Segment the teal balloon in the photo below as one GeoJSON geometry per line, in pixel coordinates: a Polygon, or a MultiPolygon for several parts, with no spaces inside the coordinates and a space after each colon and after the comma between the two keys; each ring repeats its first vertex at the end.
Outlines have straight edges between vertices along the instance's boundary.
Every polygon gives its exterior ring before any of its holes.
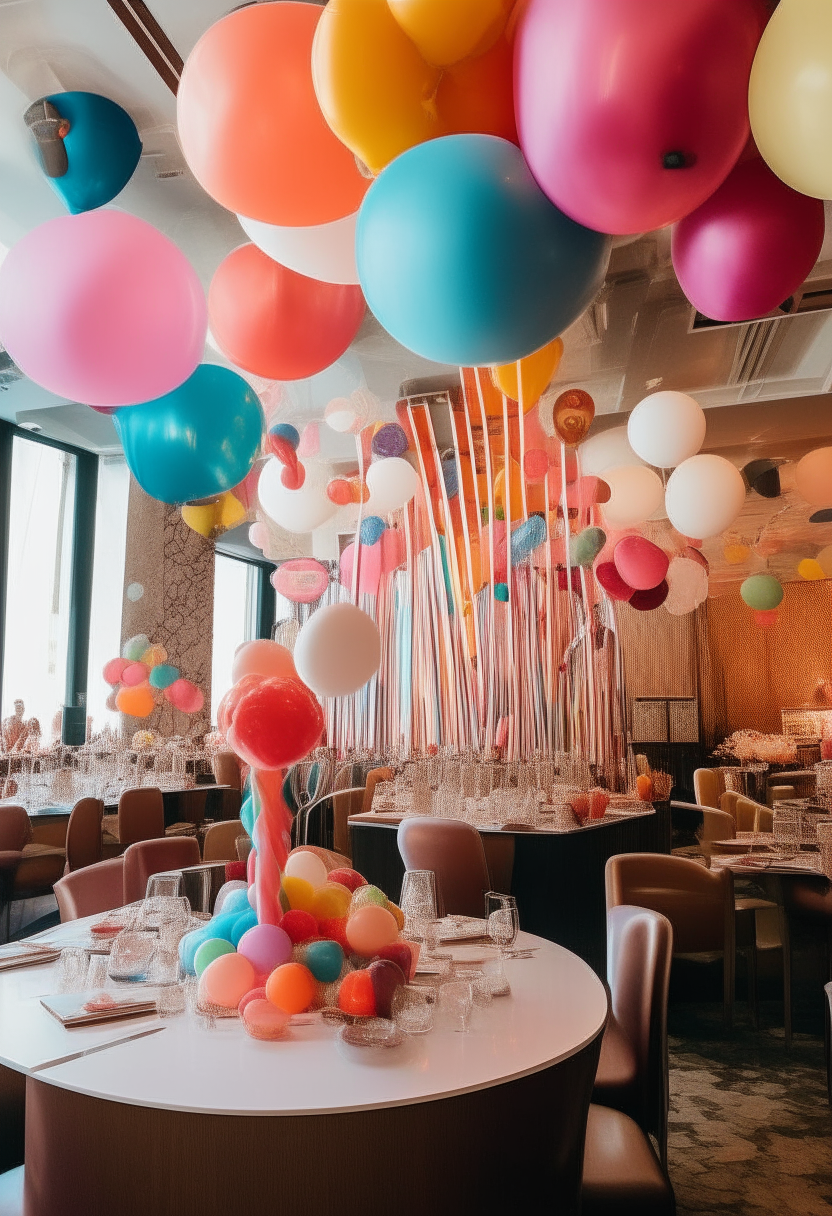
{"type": "Polygon", "coordinates": [[[63,142],[68,164],[67,172],[59,178],[48,178],[49,184],[72,214],[77,214],[103,206],[115,198],[132,177],[141,156],[142,145],[136,126],[127,112],[116,103],[95,93],[71,91],[52,95],[47,98],[71,126],[63,142]]]}
{"type": "Polygon", "coordinates": [[[749,577],[742,583],[740,591],[743,600],[750,608],[760,611],[769,611],[778,607],[784,596],[784,590],[778,579],[771,575],[763,574],[758,574],[749,577]]]}
{"type": "Polygon", "coordinates": [[[344,960],[344,954],[340,945],[333,941],[325,940],[310,943],[304,950],[303,960],[315,979],[322,983],[334,983],[340,975],[344,960]]]}
{"type": "Polygon", "coordinates": [[[547,530],[545,519],[538,515],[533,515],[519,525],[511,534],[511,562],[514,566],[530,555],[532,551],[546,540],[547,530]]]}
{"type": "Polygon", "coordinates": [[[160,664],[150,670],[149,682],[152,687],[159,689],[165,689],[174,683],[179,678],[180,674],[178,667],[168,664],[160,664]]]}
{"type": "Polygon", "coordinates": [[[572,565],[579,566],[590,566],[606,544],[606,534],[601,528],[592,526],[584,529],[576,536],[570,537],[570,560],[572,565]]]}
{"type": "Polygon", "coordinates": [[[248,899],[248,892],[247,888],[239,888],[230,892],[225,899],[222,905],[222,915],[240,914],[251,909],[248,899]]]}
{"type": "Polygon", "coordinates": [[[239,374],[218,365],[201,364],[187,381],[168,394],[148,403],[115,409],[113,417],[130,471],[149,497],[172,504],[208,498],[233,488],[247,476],[259,452],[264,419],[257,394],[239,374]]]}
{"type": "Polygon", "coordinates": [[[244,933],[258,924],[257,916],[254,909],[250,908],[247,912],[241,913],[235,922],[231,932],[231,942],[236,949],[244,933]]]}
{"type": "Polygon", "coordinates": [[[222,938],[209,938],[202,942],[196,951],[194,959],[194,971],[197,976],[201,976],[206,967],[217,958],[224,954],[235,953],[235,948],[230,942],[222,938]]]}
{"type": "Polygon", "coordinates": [[[255,818],[254,811],[253,797],[250,791],[245,796],[242,803],[240,813],[240,818],[244,828],[248,836],[252,837],[255,818]]]}
{"type": "Polygon", "coordinates": [[[356,255],[359,278],[370,309],[388,332],[406,347],[429,360],[459,366],[512,363],[547,344],[581,315],[603,284],[610,251],[610,238],[577,224],[554,206],[537,185],[519,148],[506,140],[482,134],[462,134],[433,139],[412,147],[393,160],[372,183],[360,208],[356,233],[356,255]]]}
{"type": "Polygon", "coordinates": [[[197,950],[210,936],[207,923],[206,925],[184,936],[179,942],[179,957],[182,968],[189,975],[195,975],[194,961],[197,950]]]}

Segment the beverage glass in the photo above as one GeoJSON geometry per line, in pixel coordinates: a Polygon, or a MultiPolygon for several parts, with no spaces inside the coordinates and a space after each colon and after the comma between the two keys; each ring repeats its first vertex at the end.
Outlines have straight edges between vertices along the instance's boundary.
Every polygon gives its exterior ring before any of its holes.
{"type": "Polygon", "coordinates": [[[426,924],[437,919],[437,905],[435,876],[432,871],[420,870],[406,871],[403,879],[400,900],[400,907],[405,919],[404,931],[406,936],[418,940],[422,939],[426,924]]]}
{"type": "Polygon", "coordinates": [[[433,1027],[436,998],[436,989],[428,986],[407,985],[397,988],[392,1004],[393,1018],[401,1030],[410,1035],[427,1034],[433,1027]]]}
{"type": "Polygon", "coordinates": [[[465,1033],[469,1030],[470,1017],[473,1004],[473,994],[471,984],[461,980],[452,980],[442,984],[439,990],[439,1005],[447,1022],[455,1032],[465,1033]]]}

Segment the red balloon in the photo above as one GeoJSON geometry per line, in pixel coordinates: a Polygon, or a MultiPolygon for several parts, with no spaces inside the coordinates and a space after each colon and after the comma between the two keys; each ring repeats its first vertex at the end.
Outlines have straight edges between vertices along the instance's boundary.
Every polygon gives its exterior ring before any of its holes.
{"type": "Polygon", "coordinates": [[[616,546],[614,552],[614,565],[620,576],[627,585],[637,591],[649,590],[658,586],[666,576],[669,564],[668,556],[660,547],[640,536],[633,535],[624,537],[616,546]]]}
{"type": "Polygon", "coordinates": [[[611,599],[624,602],[631,600],[635,590],[627,584],[620,575],[614,563],[610,561],[596,563],[594,570],[595,578],[603,589],[611,599]]]}
{"type": "Polygon", "coordinates": [[[252,244],[244,245],[230,253],[218,267],[209,290],[210,328],[220,348],[236,366],[267,379],[292,380],[307,378],[330,366],[349,347],[363,320],[366,305],[359,286],[326,283],[303,276],[277,263],[252,244]]]}
{"type": "Polygon", "coordinates": [[[321,707],[313,693],[298,680],[277,677],[263,680],[258,686],[241,697],[234,711],[231,725],[227,733],[229,744],[246,763],[259,770],[273,770],[282,769],[302,759],[317,743],[324,729],[324,719],[321,707]]]}
{"type": "Polygon", "coordinates": [[[121,681],[123,673],[130,664],[130,660],[122,658],[116,658],[111,660],[104,666],[103,675],[104,681],[113,686],[118,685],[121,681]]]}
{"type": "Polygon", "coordinates": [[[242,697],[255,688],[261,683],[264,677],[259,674],[248,674],[241,677],[223,697],[219,704],[217,712],[217,728],[221,734],[226,735],[232,721],[234,712],[242,697]]]}
{"type": "Polygon", "coordinates": [[[300,462],[296,461],[294,465],[286,465],[281,472],[281,482],[284,487],[290,490],[297,490],[301,488],[305,481],[306,471],[304,465],[300,462]]]}
{"type": "Polygon", "coordinates": [[[204,696],[201,690],[193,683],[187,679],[179,678],[164,690],[164,696],[176,708],[182,712],[190,714],[197,712],[203,708],[204,702],[204,696]]]}
{"type": "Polygon", "coordinates": [[[672,238],[672,261],[680,284],[691,303],[708,318],[728,322],[737,322],[760,317],[778,308],[804,281],[820,254],[825,228],[823,201],[800,194],[780,180],[759,157],[739,164],[711,197],[674,227],[672,238]]]}
{"type": "Polygon", "coordinates": [[[640,611],[651,611],[661,606],[665,601],[669,592],[667,581],[662,581],[658,586],[648,589],[634,591],[629,601],[632,607],[640,611]]]}

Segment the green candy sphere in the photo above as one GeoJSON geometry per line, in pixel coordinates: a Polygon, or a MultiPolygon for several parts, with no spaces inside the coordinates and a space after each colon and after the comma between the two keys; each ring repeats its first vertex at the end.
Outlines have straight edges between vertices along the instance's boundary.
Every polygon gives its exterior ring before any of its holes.
{"type": "Polygon", "coordinates": [[[582,566],[589,566],[602,550],[606,542],[606,534],[601,528],[592,526],[584,529],[577,535],[570,539],[570,560],[573,565],[582,566]]]}
{"type": "Polygon", "coordinates": [[[766,574],[757,574],[749,577],[742,583],[741,590],[742,599],[751,608],[758,611],[768,611],[777,608],[783,599],[784,593],[781,583],[774,576],[766,574]]]}
{"type": "Polygon", "coordinates": [[[197,950],[194,959],[194,970],[198,978],[209,964],[222,955],[236,952],[234,946],[227,940],[220,938],[210,938],[202,943],[197,950]]]}
{"type": "Polygon", "coordinates": [[[359,888],[353,893],[349,911],[351,915],[360,908],[370,904],[374,904],[386,908],[388,903],[386,895],[376,886],[368,885],[359,888]]]}

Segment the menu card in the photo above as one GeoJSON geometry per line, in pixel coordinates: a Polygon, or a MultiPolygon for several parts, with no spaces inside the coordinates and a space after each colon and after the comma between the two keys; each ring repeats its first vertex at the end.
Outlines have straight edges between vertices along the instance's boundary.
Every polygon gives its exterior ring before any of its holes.
{"type": "Polygon", "coordinates": [[[53,962],[60,957],[60,950],[54,947],[20,941],[8,943],[0,946],[0,972],[15,968],[53,962]]]}
{"type": "Polygon", "coordinates": [[[59,1020],[65,1028],[73,1028],[156,1013],[156,1001],[131,997],[115,997],[107,992],[93,992],[62,994],[41,998],[41,1003],[46,1010],[59,1020]]]}

